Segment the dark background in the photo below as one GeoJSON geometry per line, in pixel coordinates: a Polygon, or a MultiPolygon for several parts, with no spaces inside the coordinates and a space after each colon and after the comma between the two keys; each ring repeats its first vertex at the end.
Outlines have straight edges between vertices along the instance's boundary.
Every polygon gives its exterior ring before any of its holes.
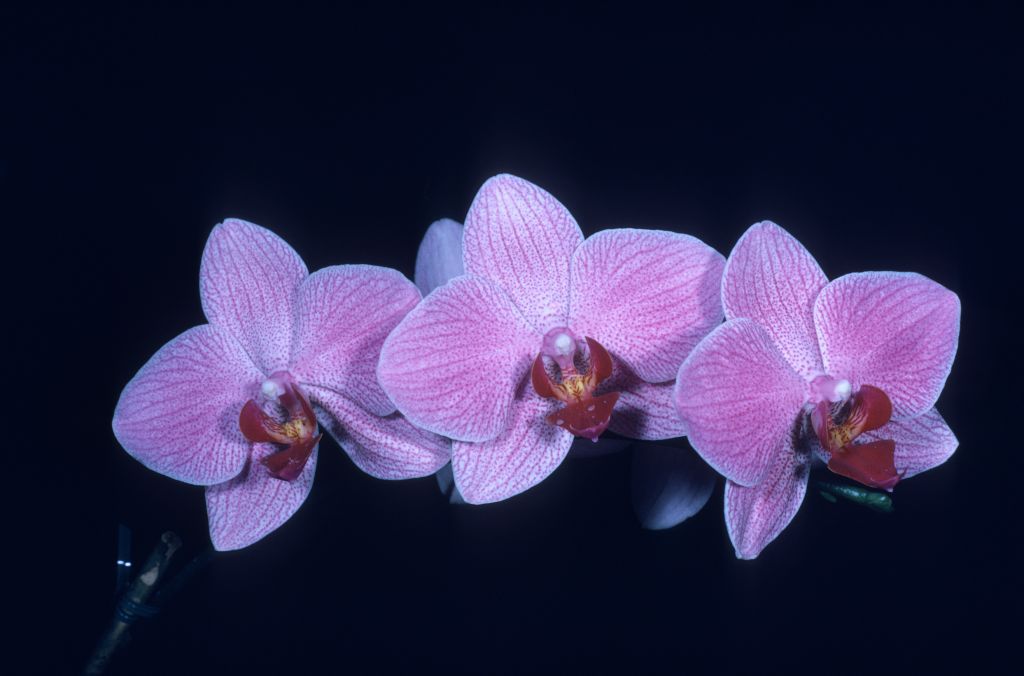
{"type": "Polygon", "coordinates": [[[666,13],[595,5],[530,12],[520,6],[345,9],[165,4],[7,8],[0,19],[4,92],[0,167],[5,245],[8,443],[5,614],[17,627],[3,660],[18,673],[71,673],[80,668],[112,611],[116,524],[134,529],[137,563],[165,528],[182,534],[186,558],[207,544],[203,491],[151,473],[120,450],[109,429],[119,390],[161,344],[203,320],[196,283],[201,250],[212,225],[230,215],[270,227],[292,244],[313,270],[334,263],[375,263],[411,273],[419,236],[439,216],[462,218],[478,186],[493,173],[513,172],[546,187],[569,207],[586,233],[615,226],[666,227],[697,235],[725,254],[750,223],[772,218],[803,241],[831,277],[859,270],[916,270],[955,290],[964,302],[960,350],[939,407],[961,442],[948,464],[898,487],[892,516],[810,495],[792,524],[754,563],[735,560],[723,523],[720,485],[703,513],[670,532],[643,532],[629,509],[629,454],[568,462],[538,488],[492,507],[450,508],[431,479],[386,483],[361,474],[333,442],[324,444],[312,496],[286,526],[245,551],[220,555],[159,619],[138,628],[111,673],[711,673],[926,673],[1003,671],[1020,633],[1019,420],[1019,295],[1021,22],[1009,4],[972,3],[861,10],[799,2],[755,10],[731,3],[666,13]]]}

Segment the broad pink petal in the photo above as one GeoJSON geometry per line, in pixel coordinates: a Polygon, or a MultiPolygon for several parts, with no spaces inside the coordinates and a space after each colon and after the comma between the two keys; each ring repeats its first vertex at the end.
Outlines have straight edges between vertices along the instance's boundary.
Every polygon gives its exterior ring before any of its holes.
{"type": "Polygon", "coordinates": [[[892,399],[894,419],[919,416],[934,406],[952,366],[958,344],[960,311],[960,302],[955,293],[917,273],[881,272],[866,272],[847,275],[834,280],[823,289],[815,304],[814,315],[826,371],[833,377],[848,379],[855,389],[865,383],[883,390],[892,399]]]}
{"type": "Polygon", "coordinates": [[[446,217],[431,224],[420,244],[416,258],[414,279],[417,286],[424,296],[453,278],[464,274],[463,253],[463,225],[446,217]]]}
{"type": "Polygon", "coordinates": [[[586,240],[575,252],[572,260],[569,325],[578,333],[596,339],[619,358],[627,362],[635,373],[648,382],[663,382],[673,379],[681,363],[697,343],[723,320],[720,296],[721,279],[725,261],[721,254],[694,237],[663,231],[628,229],[614,229],[600,232],[586,240]]]}
{"type": "Polygon", "coordinates": [[[513,397],[541,343],[541,338],[525,320],[502,289],[492,282],[475,276],[463,276],[432,293],[406,316],[384,343],[378,368],[379,382],[397,407],[412,423],[431,431],[465,441],[491,440],[506,428],[513,397]]]}
{"type": "Polygon", "coordinates": [[[729,320],[702,341],[681,366],[675,389],[675,402],[692,445],[708,464],[731,481],[748,486],[760,483],[786,440],[790,438],[806,395],[806,382],[792,368],[760,325],[749,319],[729,320]]]}
{"type": "Polygon", "coordinates": [[[297,312],[290,370],[301,384],[325,387],[342,393],[372,413],[385,416],[395,411],[395,407],[378,383],[376,373],[381,348],[386,337],[420,300],[420,292],[403,274],[391,269],[367,265],[342,265],[322,269],[312,274],[301,284],[297,300],[297,312]]]}
{"type": "Polygon", "coordinates": [[[464,240],[464,259],[466,272],[490,279],[502,286],[525,317],[542,333],[554,326],[564,324],[568,307],[570,258],[583,239],[582,232],[566,208],[547,192],[527,181],[511,175],[498,175],[486,181],[477,194],[466,217],[464,240]]]}
{"type": "Polygon", "coordinates": [[[384,417],[372,415],[339,393],[312,386],[309,391],[313,406],[322,425],[335,439],[361,470],[379,479],[405,479],[429,476],[448,463],[451,457],[451,442],[447,439],[415,427],[399,414],[395,413],[384,417]]]}
{"type": "Polygon", "coordinates": [[[626,365],[616,359],[612,378],[602,386],[601,391],[620,391],[620,397],[613,410],[609,426],[610,431],[633,439],[660,440],[681,437],[687,433],[674,402],[675,381],[653,384],[640,379],[626,365]]]}
{"type": "Polygon", "coordinates": [[[545,417],[559,407],[560,403],[541,398],[527,385],[515,403],[507,429],[494,440],[478,443],[454,442],[452,462],[456,486],[465,501],[472,504],[483,504],[503,500],[520,493],[537,484],[553,472],[566,456],[573,441],[573,436],[561,428],[546,422],[545,417]]]}
{"type": "Polygon", "coordinates": [[[877,430],[864,433],[857,441],[873,441],[887,439],[895,440],[895,469],[905,479],[940,465],[950,457],[958,447],[958,440],[936,409],[932,408],[925,413],[914,418],[892,421],[877,430]]]}
{"type": "Polygon", "coordinates": [[[206,488],[206,500],[211,540],[215,549],[221,551],[241,549],[261,539],[285,523],[301,506],[310,492],[314,479],[318,452],[315,448],[301,473],[293,482],[275,478],[259,460],[281,450],[273,444],[261,443],[254,445],[252,457],[240,475],[229,481],[206,488]]]}
{"type": "Polygon", "coordinates": [[[224,331],[211,325],[202,325],[188,330],[165,345],[144,365],[123,390],[114,413],[113,428],[115,436],[128,453],[151,469],[172,478],[198,485],[217,484],[236,476],[242,469],[249,455],[251,444],[242,434],[239,427],[239,414],[245,402],[257,394],[262,377],[238,343],[224,331]]]}
{"type": "Polygon", "coordinates": [[[810,454],[795,453],[791,443],[787,441],[782,452],[778,454],[763,481],[753,487],[745,487],[730,481],[726,482],[725,497],[725,515],[728,532],[738,558],[753,559],[786,528],[798,510],[805,496],[808,481],[810,454]]]}
{"type": "Polygon", "coordinates": [[[203,253],[200,272],[200,293],[204,312],[210,323],[228,331],[239,341],[256,365],[267,375],[277,370],[286,368],[290,351],[296,298],[299,285],[308,273],[304,262],[286,242],[268,229],[237,219],[229,219],[213,228],[203,253]]]}
{"type": "Polygon", "coordinates": [[[749,318],[759,323],[768,333],[792,367],[806,379],[821,373],[821,360],[813,318],[814,299],[829,281],[816,261],[800,242],[782,228],[771,222],[765,221],[751,226],[739,240],[730,254],[722,281],[722,297],[726,318],[749,318]]]}
{"type": "Polygon", "coordinates": [[[699,512],[707,502],[714,488],[716,475],[697,455],[688,449],[671,447],[648,443],[634,443],[631,479],[631,496],[634,511],[644,528],[654,530],[671,528],[699,512]]]}

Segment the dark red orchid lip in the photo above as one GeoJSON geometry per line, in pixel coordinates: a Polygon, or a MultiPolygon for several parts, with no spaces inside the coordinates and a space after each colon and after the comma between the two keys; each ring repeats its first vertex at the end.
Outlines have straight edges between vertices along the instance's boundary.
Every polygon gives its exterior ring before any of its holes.
{"type": "Polygon", "coordinates": [[[828,466],[831,471],[870,487],[891,490],[903,476],[896,471],[894,458],[895,442],[891,440],[880,440],[863,443],[854,443],[860,435],[880,428],[889,422],[892,414],[892,403],[884,391],[871,385],[862,385],[852,399],[838,406],[826,401],[819,402],[811,413],[811,420],[819,442],[830,454],[828,466]]]}
{"type": "Polygon", "coordinates": [[[240,412],[239,425],[242,434],[250,441],[257,443],[272,443],[286,445],[284,449],[261,459],[262,464],[267,467],[272,476],[288,481],[296,479],[301,473],[323,435],[319,433],[316,417],[306,396],[289,378],[275,375],[268,381],[280,391],[278,401],[286,411],[287,419],[282,423],[269,416],[253,399],[247,401],[240,412]]]}

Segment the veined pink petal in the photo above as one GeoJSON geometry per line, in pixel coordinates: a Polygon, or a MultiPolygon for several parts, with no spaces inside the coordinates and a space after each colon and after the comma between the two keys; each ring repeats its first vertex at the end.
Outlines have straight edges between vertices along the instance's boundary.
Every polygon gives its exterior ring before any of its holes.
{"type": "Polygon", "coordinates": [[[848,379],[855,389],[864,384],[881,388],[893,402],[893,419],[914,417],[926,412],[935,404],[951,368],[958,344],[960,312],[960,302],[955,293],[917,273],[881,272],[866,272],[846,275],[831,282],[823,289],[814,306],[814,315],[825,368],[832,377],[848,379]]]}
{"type": "Polygon", "coordinates": [[[638,377],[621,360],[615,359],[613,377],[602,386],[601,391],[620,391],[620,396],[612,413],[609,429],[615,433],[635,439],[660,440],[684,436],[686,431],[674,402],[675,380],[656,384],[649,383],[638,377]]]}
{"type": "Polygon", "coordinates": [[[709,499],[714,487],[716,474],[691,450],[638,442],[633,448],[631,480],[631,494],[634,511],[644,528],[654,530],[666,529],[676,526],[701,510],[709,499]]]}
{"type": "Polygon", "coordinates": [[[892,421],[877,430],[864,433],[857,441],[867,442],[888,439],[895,441],[895,471],[905,479],[942,464],[952,455],[958,446],[958,440],[936,409],[932,408],[925,413],[914,418],[892,421]]]}
{"type": "Polygon", "coordinates": [[[424,296],[453,278],[464,274],[463,253],[463,225],[445,217],[431,224],[419,246],[415,266],[415,283],[424,296]]]}
{"type": "Polygon", "coordinates": [[[314,479],[318,452],[315,447],[300,475],[291,482],[275,478],[259,460],[280,450],[275,444],[260,443],[254,445],[252,457],[240,475],[229,481],[207,487],[206,500],[211,540],[216,550],[223,551],[241,549],[261,539],[285,523],[301,506],[310,492],[314,479]]]}
{"type": "Polygon", "coordinates": [[[541,338],[522,316],[502,289],[488,280],[469,275],[457,278],[432,293],[405,317],[384,343],[378,368],[379,382],[400,411],[414,424],[439,434],[464,441],[482,441],[494,438],[506,428],[512,401],[541,343],[541,338]]]}
{"type": "Polygon", "coordinates": [[[822,367],[813,318],[813,307],[815,299],[828,280],[816,261],[803,245],[785,230],[772,222],[765,221],[751,226],[741,237],[730,254],[723,277],[721,292],[726,318],[748,318],[757,322],[765,329],[792,367],[806,379],[821,373],[822,367]]]}
{"type": "Polygon", "coordinates": [[[341,392],[375,415],[388,415],[396,409],[377,381],[376,370],[381,348],[386,337],[420,300],[420,292],[403,274],[391,269],[367,265],[343,265],[325,268],[310,275],[299,288],[290,370],[300,384],[319,386],[341,392]]]}
{"type": "Polygon", "coordinates": [[[563,429],[545,421],[545,417],[560,406],[558,402],[541,398],[533,392],[532,387],[526,384],[515,403],[507,429],[493,440],[479,443],[453,442],[452,464],[456,486],[465,501],[472,504],[482,504],[500,501],[518,494],[537,484],[553,472],[566,456],[574,437],[563,429]]]}
{"type": "Polygon", "coordinates": [[[619,358],[627,362],[635,373],[645,380],[655,383],[673,379],[681,363],[698,342],[723,320],[720,296],[721,279],[725,261],[721,254],[694,237],[663,231],[628,229],[614,229],[600,232],[586,240],[575,252],[572,259],[569,324],[579,333],[596,339],[619,358]]]}
{"type": "Polygon", "coordinates": [[[451,442],[447,439],[415,427],[398,413],[383,417],[368,413],[344,396],[324,388],[310,387],[309,392],[318,418],[323,426],[336,440],[361,470],[379,479],[404,479],[429,476],[448,463],[451,457],[451,442]]]}
{"type": "Polygon", "coordinates": [[[755,485],[762,480],[786,440],[790,438],[806,396],[805,380],[794,371],[762,327],[750,319],[735,319],[723,324],[700,343],[681,366],[675,389],[675,402],[692,445],[708,464],[728,479],[746,486],[755,485]]]}
{"type": "Polygon", "coordinates": [[[810,454],[795,453],[791,443],[787,440],[782,452],[778,454],[763,481],[753,487],[745,487],[727,480],[725,492],[725,515],[728,532],[738,558],[753,559],[786,528],[798,510],[805,496],[809,472],[810,454]]]}
{"type": "Polygon", "coordinates": [[[486,181],[477,194],[466,217],[464,240],[465,272],[490,279],[501,286],[526,318],[542,333],[557,325],[564,325],[568,307],[570,259],[574,250],[583,240],[582,232],[568,210],[551,195],[532,183],[511,175],[498,175],[486,181]]]}
{"type": "Polygon", "coordinates": [[[210,323],[231,333],[265,375],[286,367],[290,352],[296,297],[299,285],[308,273],[303,261],[285,241],[267,229],[238,219],[227,219],[212,230],[203,253],[200,272],[200,292],[203,309],[210,323]]]}
{"type": "Polygon", "coordinates": [[[223,482],[239,474],[248,458],[251,444],[242,434],[239,427],[239,414],[245,402],[257,393],[262,376],[236,341],[224,331],[211,325],[202,325],[188,330],[165,345],[144,365],[123,390],[114,413],[113,428],[115,436],[128,453],[151,469],[172,478],[194,484],[207,485],[223,482]]]}

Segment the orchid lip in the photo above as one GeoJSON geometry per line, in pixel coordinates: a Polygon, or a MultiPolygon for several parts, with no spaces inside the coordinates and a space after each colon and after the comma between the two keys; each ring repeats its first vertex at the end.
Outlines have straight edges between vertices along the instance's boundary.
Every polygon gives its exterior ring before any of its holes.
{"type": "Polygon", "coordinates": [[[316,418],[308,399],[287,372],[277,372],[261,384],[260,389],[264,397],[284,409],[286,421],[280,422],[270,415],[253,399],[247,401],[240,412],[239,425],[242,434],[250,441],[256,443],[272,443],[286,446],[282,450],[262,458],[261,462],[275,478],[290,481],[298,478],[323,435],[319,432],[316,418]]]}

